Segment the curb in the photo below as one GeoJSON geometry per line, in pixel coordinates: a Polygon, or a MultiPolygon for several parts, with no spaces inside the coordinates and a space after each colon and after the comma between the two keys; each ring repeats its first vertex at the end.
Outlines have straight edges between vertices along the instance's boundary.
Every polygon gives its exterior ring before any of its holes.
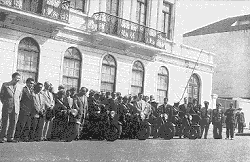
{"type": "Polygon", "coordinates": [[[250,136],[250,133],[236,133],[235,136],[250,136]]]}

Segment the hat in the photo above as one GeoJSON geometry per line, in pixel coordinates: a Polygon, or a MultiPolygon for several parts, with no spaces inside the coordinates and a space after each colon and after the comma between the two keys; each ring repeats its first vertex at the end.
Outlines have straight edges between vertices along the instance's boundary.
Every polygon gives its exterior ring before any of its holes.
{"type": "Polygon", "coordinates": [[[208,101],[204,101],[204,104],[209,104],[209,102],[208,101]]]}
{"type": "Polygon", "coordinates": [[[222,104],[221,103],[217,103],[216,106],[222,106],[222,104]]]}
{"type": "Polygon", "coordinates": [[[63,85],[59,85],[58,88],[59,91],[65,89],[63,85]]]}

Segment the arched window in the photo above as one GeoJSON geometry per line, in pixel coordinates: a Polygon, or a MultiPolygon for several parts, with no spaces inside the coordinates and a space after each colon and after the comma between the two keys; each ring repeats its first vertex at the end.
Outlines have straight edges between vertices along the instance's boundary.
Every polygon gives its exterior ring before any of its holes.
{"type": "Polygon", "coordinates": [[[102,69],[101,84],[101,91],[108,92],[114,92],[115,90],[116,71],[116,63],[114,57],[110,55],[106,55],[103,59],[102,65],[102,69]]]}
{"type": "Polygon", "coordinates": [[[158,77],[157,92],[157,98],[159,103],[163,103],[164,102],[164,98],[168,96],[168,90],[169,76],[168,69],[165,67],[160,67],[160,69],[158,73],[158,77]]]}
{"type": "Polygon", "coordinates": [[[81,67],[81,63],[82,59],[81,58],[81,54],[78,49],[74,48],[75,47],[71,47],[67,49],[64,56],[63,69],[63,84],[67,90],[73,87],[77,89],[78,90],[80,86],[80,79],[81,67]]]}
{"type": "Polygon", "coordinates": [[[19,44],[18,49],[17,68],[17,73],[18,71],[21,75],[21,79],[23,83],[25,83],[27,78],[32,78],[36,80],[37,82],[38,74],[39,55],[40,52],[38,43],[33,39],[29,37],[25,37],[27,38],[22,39],[19,44]]]}
{"type": "Polygon", "coordinates": [[[193,74],[190,79],[189,81],[188,90],[188,99],[189,101],[187,102],[193,102],[193,99],[195,99],[199,102],[198,103],[200,103],[199,101],[200,87],[200,82],[198,76],[195,74],[193,74]]]}
{"type": "Polygon", "coordinates": [[[144,69],[143,64],[139,61],[135,61],[137,62],[134,62],[132,70],[132,78],[131,93],[133,95],[137,95],[139,93],[143,93],[143,89],[144,77],[144,69]]]}

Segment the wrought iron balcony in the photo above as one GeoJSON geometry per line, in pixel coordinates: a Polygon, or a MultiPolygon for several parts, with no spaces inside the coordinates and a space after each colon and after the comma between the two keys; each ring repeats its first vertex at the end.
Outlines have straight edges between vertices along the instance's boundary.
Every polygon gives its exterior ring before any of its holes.
{"type": "Polygon", "coordinates": [[[41,0],[34,0],[30,1],[26,0],[0,0],[0,5],[2,6],[6,6],[12,8],[13,8],[42,16],[61,21],[68,22],[69,18],[69,9],[70,1],[68,0],[45,0],[47,1],[41,0]]]}
{"type": "Polygon", "coordinates": [[[116,36],[133,41],[138,42],[144,43],[148,45],[163,49],[165,49],[165,43],[168,42],[167,35],[166,33],[150,28],[128,20],[123,19],[119,17],[102,12],[97,12],[99,13],[94,13],[92,17],[94,18],[96,25],[96,29],[97,31],[116,36]]]}

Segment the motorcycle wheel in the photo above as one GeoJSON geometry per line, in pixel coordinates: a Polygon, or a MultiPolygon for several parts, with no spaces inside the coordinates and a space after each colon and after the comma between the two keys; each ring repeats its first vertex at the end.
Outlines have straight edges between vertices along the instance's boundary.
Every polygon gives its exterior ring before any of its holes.
{"type": "Polygon", "coordinates": [[[113,125],[109,125],[111,126],[106,130],[105,137],[107,141],[114,141],[118,139],[119,137],[119,131],[117,127],[113,125]]]}
{"type": "Polygon", "coordinates": [[[189,139],[195,139],[199,138],[200,134],[200,127],[198,126],[191,126],[190,134],[189,135],[189,139]]]}
{"type": "Polygon", "coordinates": [[[142,123],[141,125],[140,123],[140,127],[138,132],[137,137],[139,140],[144,140],[148,139],[151,133],[151,126],[150,125],[146,123],[142,123]]]}
{"type": "Polygon", "coordinates": [[[163,130],[162,134],[162,138],[166,139],[164,140],[169,140],[173,138],[175,134],[175,127],[170,128],[172,127],[164,127],[163,130]]]}

